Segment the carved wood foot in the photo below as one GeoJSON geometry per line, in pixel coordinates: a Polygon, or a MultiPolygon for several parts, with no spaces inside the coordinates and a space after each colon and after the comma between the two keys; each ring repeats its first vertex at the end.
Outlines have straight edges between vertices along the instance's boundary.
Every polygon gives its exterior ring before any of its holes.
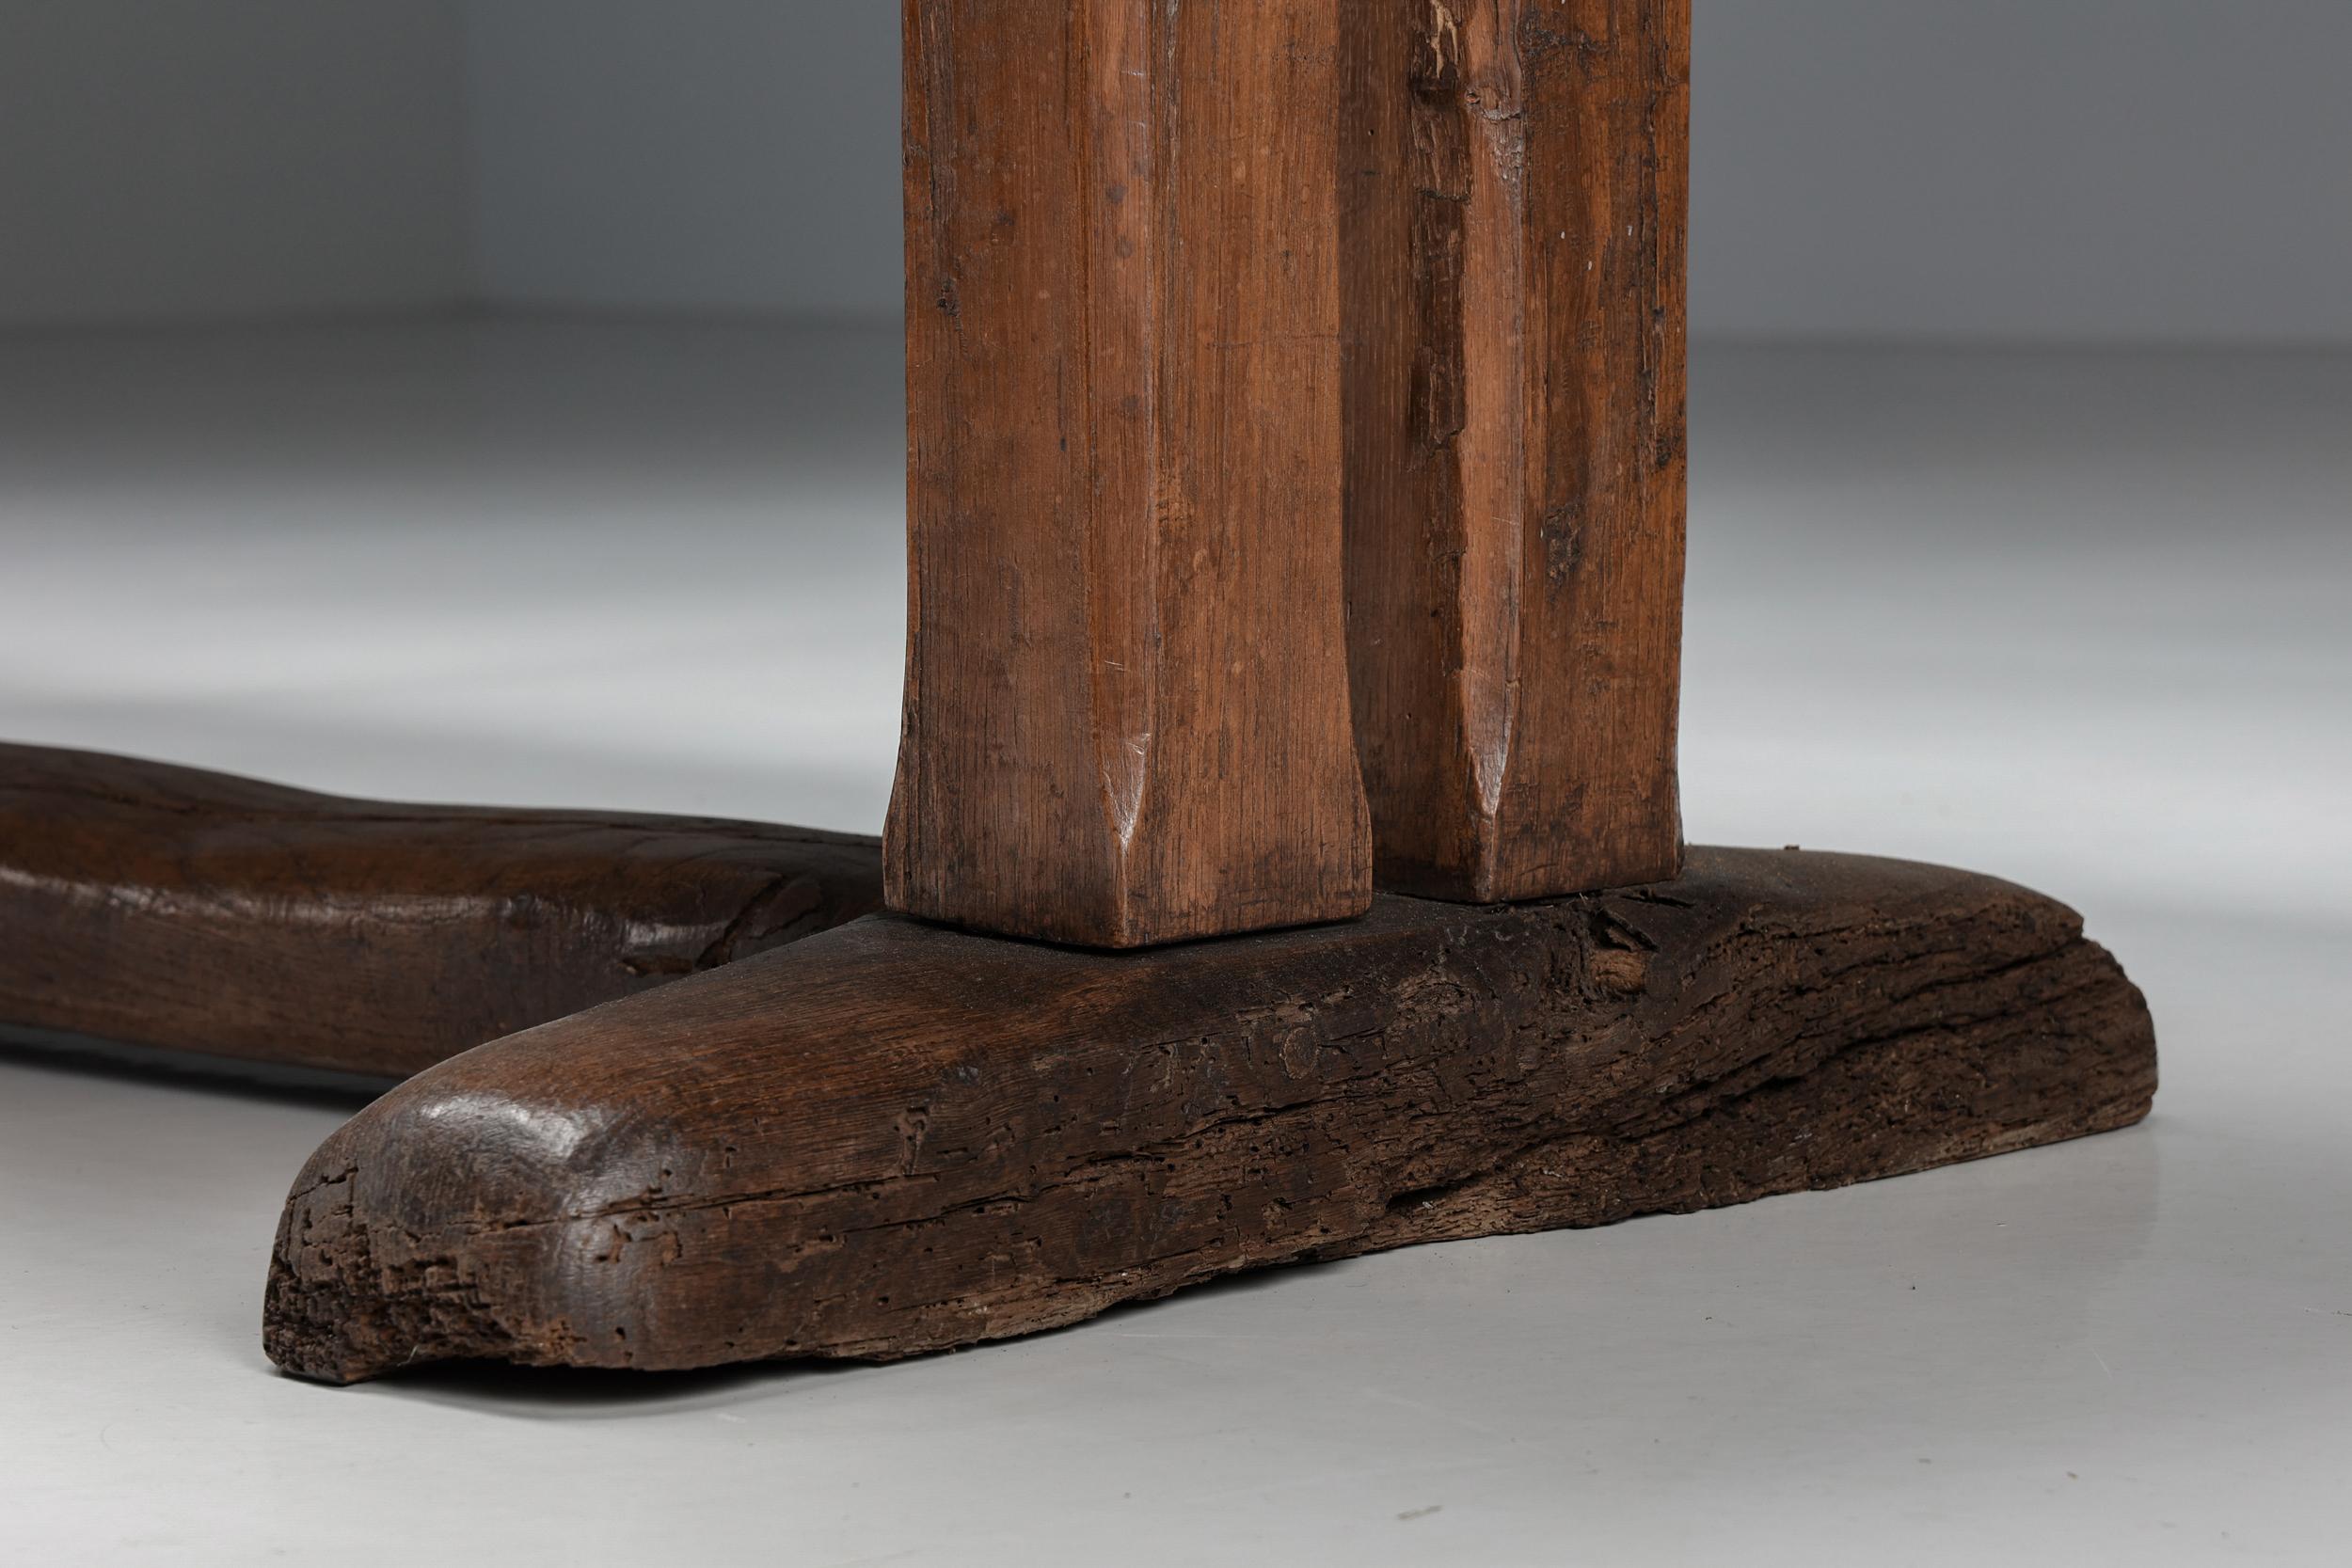
{"type": "Polygon", "coordinates": [[[1695,849],[1682,879],[1650,888],[1499,908],[1383,897],[1365,921],[1121,955],[1082,953],[880,916],[488,1045],[432,1069],[378,1101],[318,1150],[289,1197],[267,1285],[268,1354],[300,1375],[345,1383],[445,1358],[667,1370],[775,1357],[893,1358],[1050,1328],[1239,1269],[1502,1232],[1595,1225],[1893,1175],[2124,1126],[2146,1115],[2157,1081],[2152,1025],[2140,994],[2064,906],[1989,877],[1887,861],[1808,853],[1695,849]]]}
{"type": "Polygon", "coordinates": [[[0,743],[0,1024],[141,1046],[386,1077],[405,1076],[489,1039],[773,947],[873,911],[882,905],[880,844],[873,838],[751,823],[613,813],[417,806],[332,797],[164,763],[0,743]]]}

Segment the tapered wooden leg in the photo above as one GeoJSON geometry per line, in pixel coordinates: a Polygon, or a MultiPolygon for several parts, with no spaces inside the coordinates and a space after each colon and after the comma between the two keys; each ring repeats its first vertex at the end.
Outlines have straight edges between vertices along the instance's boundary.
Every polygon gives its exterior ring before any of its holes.
{"type": "Polygon", "coordinates": [[[1690,18],[1689,0],[1368,0],[1359,9],[1343,214],[1349,330],[1349,594],[1356,719],[1383,888],[1480,901],[1548,895],[1671,877],[1681,850],[1676,765],[1685,509],[1684,366],[1690,18]]]}
{"type": "Polygon", "coordinates": [[[889,899],[899,911],[992,930],[1106,947],[1127,947],[1362,914],[1371,894],[1369,830],[1350,733],[1341,570],[1343,477],[1337,160],[1343,54],[1343,0],[1169,6],[1155,0],[906,0],[911,623],[902,752],[887,838],[889,899]]]}

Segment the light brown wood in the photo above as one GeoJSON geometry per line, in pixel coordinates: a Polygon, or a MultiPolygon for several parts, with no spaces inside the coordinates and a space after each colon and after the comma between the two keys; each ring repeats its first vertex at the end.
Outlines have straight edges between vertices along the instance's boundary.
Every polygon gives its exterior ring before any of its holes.
{"type": "Polygon", "coordinates": [[[1823,854],[1698,850],[1686,878],[1660,888],[1488,909],[1385,896],[1362,922],[1124,955],[1081,953],[879,916],[470,1052],[398,1088],[326,1142],[294,1185],[275,1248],[264,1316],[269,1354],[303,1376],[347,1382],[453,1357],[652,1370],[777,1357],[888,1358],[1053,1327],[1245,1268],[1515,1230],[1591,1225],[1892,1175],[2122,1126],[2145,1115],[2156,1084],[2153,1037],[2142,997],[2063,906],[1996,879],[1919,865],[1823,854]]]}
{"type": "Polygon", "coordinates": [[[1342,572],[1341,322],[1337,182],[1343,0],[1170,6],[1152,0],[1078,0],[1047,15],[1026,0],[906,0],[911,626],[902,751],[886,840],[887,894],[895,909],[990,930],[1112,948],[1360,915],[1370,901],[1370,832],[1350,735],[1342,572]]]}
{"type": "Polygon", "coordinates": [[[1670,877],[1681,852],[1676,763],[1685,499],[1685,301],[1690,0],[1366,0],[1355,15],[1343,219],[1349,341],[1348,582],[1356,721],[1384,888],[1470,901],[1528,898],[1670,877]]]}

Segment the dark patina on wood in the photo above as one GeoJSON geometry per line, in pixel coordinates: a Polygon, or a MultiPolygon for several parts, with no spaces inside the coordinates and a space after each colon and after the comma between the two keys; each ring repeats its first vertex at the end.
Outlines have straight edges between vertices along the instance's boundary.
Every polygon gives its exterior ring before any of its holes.
{"type": "Polygon", "coordinates": [[[0,744],[0,1023],[151,1047],[371,1075],[405,1076],[483,1042],[797,940],[881,908],[880,846],[868,837],[733,821],[578,811],[428,807],[344,799],[167,764],[41,747],[0,744]]]}
{"type": "Polygon", "coordinates": [[[474,1051],[394,1090],[323,1146],[291,1193],[265,1299],[268,1354],[295,1373],[342,1383],[445,1358],[660,1370],[776,1357],[891,1358],[1058,1326],[1243,1268],[1502,1232],[1599,1224],[1883,1177],[2125,1126],[2145,1115],[2157,1082],[2153,1029],[2141,996],[2069,909],[2011,884],[1958,871],[1836,855],[1695,849],[1682,879],[1644,889],[1493,909],[1385,897],[1364,922],[1119,957],[989,939],[883,915],[474,1051]]]}

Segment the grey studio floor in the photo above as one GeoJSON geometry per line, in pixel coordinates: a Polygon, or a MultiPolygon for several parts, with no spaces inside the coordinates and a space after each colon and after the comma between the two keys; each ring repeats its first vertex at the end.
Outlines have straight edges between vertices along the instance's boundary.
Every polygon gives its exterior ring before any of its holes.
{"type": "MultiPolygon", "coordinates": [[[[1609,1229],[1437,1247],[1216,1286],[1053,1336],[882,1369],[767,1369],[663,1380],[451,1371],[337,1392],[274,1375],[256,1333],[265,1254],[286,1182],[353,1101],[0,1053],[0,1560],[17,1563],[435,1560],[847,1563],[2340,1563],[2352,1557],[2352,356],[1735,351],[1697,356],[1685,749],[1689,826],[1696,840],[1860,849],[1994,869],[2074,901],[2153,998],[2167,1079],[2154,1120],[2122,1134],[1893,1182],[1609,1229]]],[[[0,343],[0,736],[129,752],[377,796],[704,812],[876,829],[892,764],[902,615],[898,357],[887,329],[492,320],[255,330],[34,334],[0,343]]]]}

